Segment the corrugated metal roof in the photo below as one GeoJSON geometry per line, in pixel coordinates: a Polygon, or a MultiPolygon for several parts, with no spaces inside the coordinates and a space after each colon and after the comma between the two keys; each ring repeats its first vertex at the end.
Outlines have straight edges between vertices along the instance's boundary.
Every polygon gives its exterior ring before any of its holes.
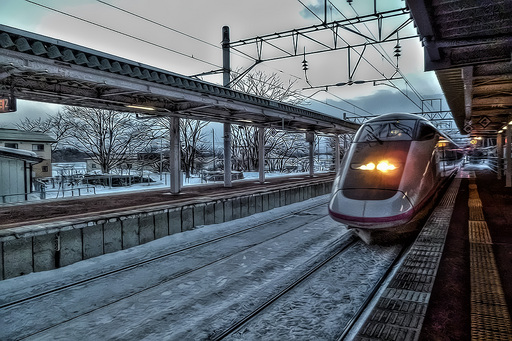
{"type": "Polygon", "coordinates": [[[17,141],[38,142],[53,143],[57,142],[55,139],[44,133],[39,132],[27,131],[23,131],[14,129],[10,129],[0,128],[0,141],[17,141]]]}
{"type": "Polygon", "coordinates": [[[358,124],[301,107],[232,90],[222,86],[195,79],[62,41],[6,26],[0,24],[0,73],[5,74],[0,79],[0,94],[14,93],[15,97],[22,99],[140,113],[140,109],[128,108],[128,104],[155,108],[156,115],[177,116],[208,121],[237,123],[251,121],[255,126],[280,127],[292,130],[296,129],[332,133],[350,133],[358,129],[358,124]]]}
{"type": "Polygon", "coordinates": [[[435,71],[455,120],[462,133],[469,133],[493,135],[512,118],[512,2],[508,0],[480,1],[469,0],[406,0],[419,31],[425,51],[425,67],[427,71],[431,70],[435,71]]]}

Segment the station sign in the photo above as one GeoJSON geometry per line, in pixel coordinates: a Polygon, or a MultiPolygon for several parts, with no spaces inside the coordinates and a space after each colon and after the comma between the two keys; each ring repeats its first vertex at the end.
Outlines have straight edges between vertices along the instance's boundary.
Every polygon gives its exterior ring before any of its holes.
{"type": "Polygon", "coordinates": [[[16,110],[16,98],[12,97],[7,97],[9,98],[0,98],[0,113],[4,113],[15,112],[16,110]]]}

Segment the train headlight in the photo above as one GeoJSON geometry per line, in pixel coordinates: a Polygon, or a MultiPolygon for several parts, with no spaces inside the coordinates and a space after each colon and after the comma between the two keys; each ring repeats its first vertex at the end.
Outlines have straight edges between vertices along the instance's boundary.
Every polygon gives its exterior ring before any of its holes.
{"type": "Polygon", "coordinates": [[[373,162],[369,162],[371,163],[361,165],[357,167],[357,169],[364,170],[374,170],[376,167],[374,163],[373,162]]]}
{"type": "Polygon", "coordinates": [[[390,162],[386,160],[381,160],[383,161],[380,161],[376,164],[372,162],[371,162],[364,164],[352,164],[352,169],[368,171],[372,171],[377,170],[385,173],[391,171],[392,171],[398,168],[398,165],[391,163],[390,162]]]}
{"type": "Polygon", "coordinates": [[[380,171],[382,172],[386,172],[394,170],[398,167],[394,165],[385,160],[379,162],[376,168],[380,171]]]}

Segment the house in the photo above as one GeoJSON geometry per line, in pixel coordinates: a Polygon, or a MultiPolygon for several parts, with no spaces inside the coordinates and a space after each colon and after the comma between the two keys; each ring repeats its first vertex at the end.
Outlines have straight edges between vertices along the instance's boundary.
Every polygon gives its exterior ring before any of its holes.
{"type": "Polygon", "coordinates": [[[28,195],[31,191],[32,185],[32,170],[34,165],[40,163],[43,159],[38,158],[34,152],[27,151],[4,147],[0,147],[0,203],[4,203],[17,202],[27,200],[28,195]]]}
{"type": "Polygon", "coordinates": [[[26,131],[11,129],[0,128],[0,147],[23,150],[27,151],[34,152],[37,157],[43,160],[32,167],[36,178],[45,177],[52,177],[51,157],[52,153],[51,146],[52,143],[56,143],[57,141],[48,135],[40,132],[26,131]]]}

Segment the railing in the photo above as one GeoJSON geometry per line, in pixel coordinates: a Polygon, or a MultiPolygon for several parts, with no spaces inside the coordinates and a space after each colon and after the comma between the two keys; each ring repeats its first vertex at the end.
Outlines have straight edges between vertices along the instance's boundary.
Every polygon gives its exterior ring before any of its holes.
{"type": "Polygon", "coordinates": [[[65,189],[62,188],[54,190],[46,190],[44,184],[36,184],[36,190],[32,192],[11,194],[1,195],[2,200],[2,204],[11,203],[21,202],[26,201],[33,201],[28,197],[32,196],[33,197],[39,195],[40,200],[46,199],[48,193],[57,193],[56,197],[57,199],[61,193],[63,198],[67,195],[72,197],[77,196],[81,196],[86,190],[88,194],[92,191],[95,196],[96,192],[96,188],[93,186],[77,187],[73,187],[65,189]],[[16,199],[12,201],[6,201],[10,197],[20,197],[24,199],[16,199]]]}

